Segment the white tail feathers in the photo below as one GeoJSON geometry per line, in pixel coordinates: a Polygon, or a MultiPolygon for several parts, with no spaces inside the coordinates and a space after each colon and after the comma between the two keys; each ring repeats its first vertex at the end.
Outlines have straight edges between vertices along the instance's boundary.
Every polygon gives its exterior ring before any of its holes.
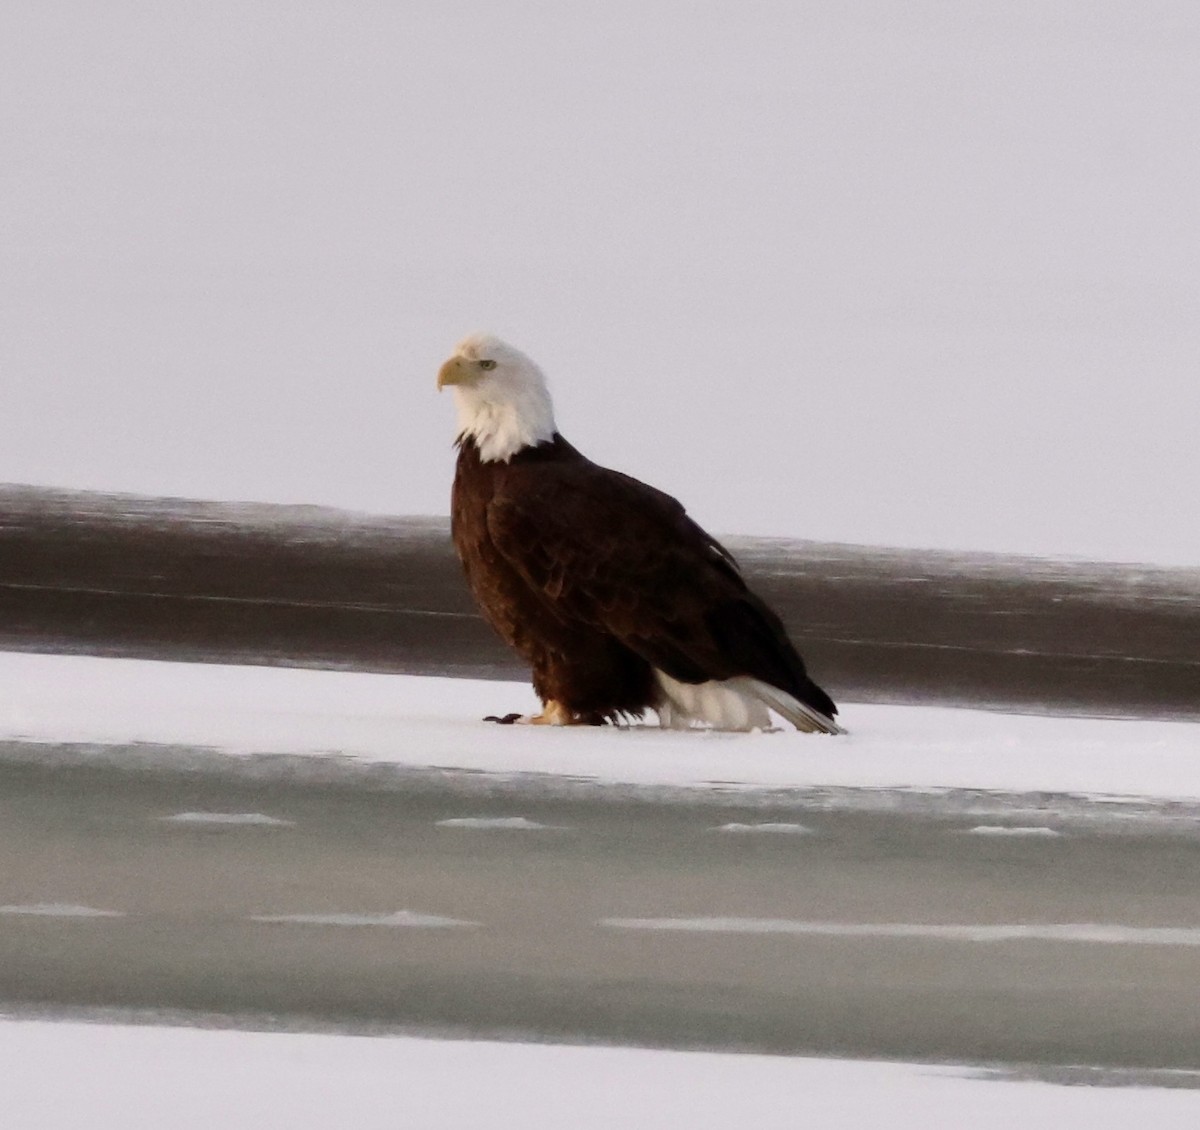
{"type": "Polygon", "coordinates": [[[656,669],[655,674],[664,699],[657,709],[662,726],[675,729],[686,729],[695,724],[707,725],[719,730],[744,731],[757,728],[766,729],[771,726],[770,709],[774,711],[802,732],[840,734],[846,733],[833,719],[799,701],[791,695],[762,681],[745,676],[696,684],[682,683],[656,669]]]}
{"type": "Polygon", "coordinates": [[[764,703],[802,732],[837,735],[846,733],[845,729],[840,726],[830,717],[801,702],[788,693],[762,681],[746,677],[739,677],[728,681],[764,703]]]}

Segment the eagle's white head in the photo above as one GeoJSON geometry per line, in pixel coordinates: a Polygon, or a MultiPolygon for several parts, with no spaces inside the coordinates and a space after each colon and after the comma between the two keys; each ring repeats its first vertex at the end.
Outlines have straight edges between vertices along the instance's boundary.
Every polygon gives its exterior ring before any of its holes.
{"type": "Polygon", "coordinates": [[[452,385],[455,396],[461,436],[474,439],[483,462],[507,461],[520,450],[552,439],[556,431],[551,399],[543,373],[529,357],[491,334],[475,333],[463,339],[439,371],[437,383],[439,389],[452,385]]]}

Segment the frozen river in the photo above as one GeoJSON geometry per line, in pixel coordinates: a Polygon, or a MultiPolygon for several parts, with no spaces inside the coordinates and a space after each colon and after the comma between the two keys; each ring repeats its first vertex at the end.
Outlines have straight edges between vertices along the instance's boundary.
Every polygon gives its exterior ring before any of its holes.
{"type": "Polygon", "coordinates": [[[813,669],[842,702],[850,737],[668,735],[654,730],[539,733],[480,725],[483,714],[531,707],[528,688],[512,683],[401,677],[380,671],[510,678],[519,674],[470,608],[441,523],[311,511],[5,490],[0,541],[0,765],[0,1001],[20,1015],[218,1016],[219,1023],[426,1032],[774,1052],[1026,1064],[1047,1078],[1080,1063],[1127,1073],[1200,1067],[1200,898],[1200,797],[1193,735],[1195,712],[1197,572],[746,540],[735,546],[754,582],[782,610],[813,669]],[[943,709],[952,704],[1132,718],[1126,721],[943,709]]]}
{"type": "Polygon", "coordinates": [[[33,1011],[105,1008],[265,1016],[302,1026],[420,1030],[778,1052],[1137,1068],[1200,1068],[1200,1014],[1192,987],[1200,982],[1200,831],[1194,818],[1170,822],[1053,813],[979,816],[949,804],[923,812],[855,812],[819,804],[763,806],[715,796],[690,805],[597,792],[573,798],[522,788],[481,788],[429,780],[407,789],[168,772],[4,762],[0,778],[0,999],[33,1011]]]}

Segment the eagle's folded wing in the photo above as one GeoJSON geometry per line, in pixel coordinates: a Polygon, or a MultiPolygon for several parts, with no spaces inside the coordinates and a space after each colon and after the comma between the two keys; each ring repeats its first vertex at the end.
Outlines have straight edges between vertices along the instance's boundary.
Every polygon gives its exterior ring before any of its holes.
{"type": "Polygon", "coordinates": [[[576,467],[539,468],[536,475],[521,476],[517,486],[495,497],[488,507],[487,526],[494,545],[549,610],[563,622],[584,624],[610,634],[676,679],[694,682],[736,674],[719,636],[720,610],[752,598],[727,552],[688,517],[676,500],[627,476],[588,464],[586,474],[576,467]]]}

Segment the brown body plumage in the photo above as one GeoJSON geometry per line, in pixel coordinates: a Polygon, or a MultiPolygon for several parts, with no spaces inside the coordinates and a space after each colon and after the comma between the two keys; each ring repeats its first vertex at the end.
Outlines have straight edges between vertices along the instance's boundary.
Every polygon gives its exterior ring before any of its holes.
{"type": "Polygon", "coordinates": [[[664,694],[656,670],[683,684],[696,685],[742,677],[767,683],[830,719],[837,711],[830,697],[807,677],[803,663],[775,614],[747,587],[730,553],[691,520],[677,500],[635,479],[590,462],[556,432],[551,439],[515,452],[507,461],[483,461],[474,438],[461,436],[452,499],[452,536],[472,592],[489,624],[532,668],[534,689],[544,703],[560,703],[579,721],[594,723],[662,708],[664,694]]]}

